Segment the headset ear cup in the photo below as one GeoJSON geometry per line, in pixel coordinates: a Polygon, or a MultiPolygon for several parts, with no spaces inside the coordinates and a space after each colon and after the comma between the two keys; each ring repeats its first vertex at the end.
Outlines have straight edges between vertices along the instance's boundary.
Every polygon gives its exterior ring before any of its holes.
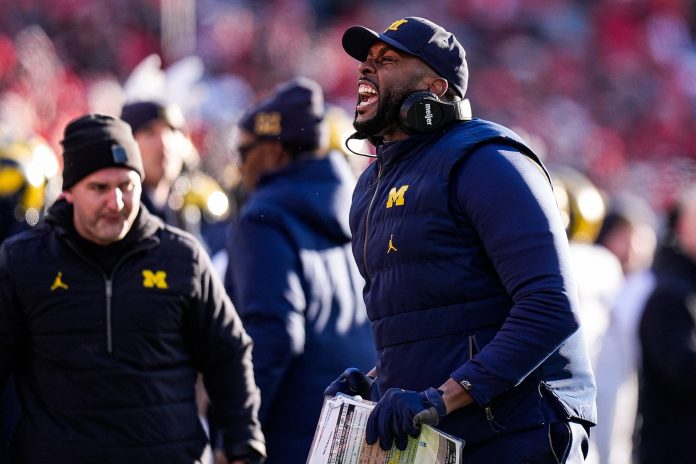
{"type": "Polygon", "coordinates": [[[412,93],[407,96],[401,106],[400,113],[400,123],[407,133],[413,133],[428,132],[436,129],[446,122],[452,119],[451,111],[448,112],[447,104],[440,101],[434,93],[428,90],[420,90],[412,93]]]}

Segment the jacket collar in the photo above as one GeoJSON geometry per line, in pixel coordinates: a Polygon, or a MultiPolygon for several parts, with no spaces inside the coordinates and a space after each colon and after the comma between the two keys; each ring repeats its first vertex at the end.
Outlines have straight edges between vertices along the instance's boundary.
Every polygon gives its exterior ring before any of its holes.
{"type": "Polygon", "coordinates": [[[377,146],[377,154],[378,160],[383,166],[387,167],[399,161],[407,159],[420,153],[427,147],[431,146],[447,131],[441,130],[432,132],[419,134],[414,134],[405,139],[392,142],[385,142],[377,146]]]}

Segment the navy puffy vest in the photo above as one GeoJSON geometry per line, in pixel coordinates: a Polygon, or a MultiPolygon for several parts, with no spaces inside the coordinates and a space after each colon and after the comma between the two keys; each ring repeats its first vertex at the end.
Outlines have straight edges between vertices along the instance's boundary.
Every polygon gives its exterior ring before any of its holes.
{"type": "MultiPolygon", "coordinates": [[[[440,385],[458,368],[463,365],[491,340],[504,322],[513,304],[491,264],[475,231],[464,231],[455,223],[449,210],[449,182],[453,167],[479,146],[492,143],[508,145],[538,162],[536,156],[514,132],[491,122],[476,120],[450,126],[444,135],[385,162],[374,163],[362,175],[354,192],[350,221],[355,259],[366,282],[364,295],[378,353],[378,381],[381,393],[393,387],[419,391],[440,385]]],[[[579,331],[518,385],[495,398],[483,408],[475,404],[448,415],[438,427],[473,443],[500,434],[541,424],[549,419],[542,397],[553,402],[560,418],[577,418],[594,423],[594,384],[581,337],[579,331]],[[568,357],[577,372],[567,372],[568,357]]]]}

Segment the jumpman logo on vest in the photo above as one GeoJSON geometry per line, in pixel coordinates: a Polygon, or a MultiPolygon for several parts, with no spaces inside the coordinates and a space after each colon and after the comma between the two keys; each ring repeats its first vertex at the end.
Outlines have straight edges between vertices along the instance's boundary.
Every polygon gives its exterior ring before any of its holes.
{"type": "Polygon", "coordinates": [[[390,237],[388,244],[388,248],[387,252],[388,254],[392,251],[398,251],[398,250],[393,244],[393,234],[391,234],[390,237]]]}
{"type": "Polygon", "coordinates": [[[68,289],[68,285],[66,284],[62,281],[62,272],[58,272],[51,287],[51,291],[54,291],[59,288],[66,290],[68,289]]]}

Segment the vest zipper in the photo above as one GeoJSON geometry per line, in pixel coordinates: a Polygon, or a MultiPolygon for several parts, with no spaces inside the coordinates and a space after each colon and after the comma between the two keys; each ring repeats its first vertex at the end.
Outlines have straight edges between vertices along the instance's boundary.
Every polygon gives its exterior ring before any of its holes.
{"type": "Polygon", "coordinates": [[[370,216],[371,211],[377,194],[382,172],[382,165],[378,159],[378,169],[376,181],[373,194],[370,202],[368,207],[365,224],[365,236],[363,246],[363,259],[365,270],[367,277],[367,281],[371,280],[368,264],[367,257],[367,245],[369,228],[370,216]]]}

